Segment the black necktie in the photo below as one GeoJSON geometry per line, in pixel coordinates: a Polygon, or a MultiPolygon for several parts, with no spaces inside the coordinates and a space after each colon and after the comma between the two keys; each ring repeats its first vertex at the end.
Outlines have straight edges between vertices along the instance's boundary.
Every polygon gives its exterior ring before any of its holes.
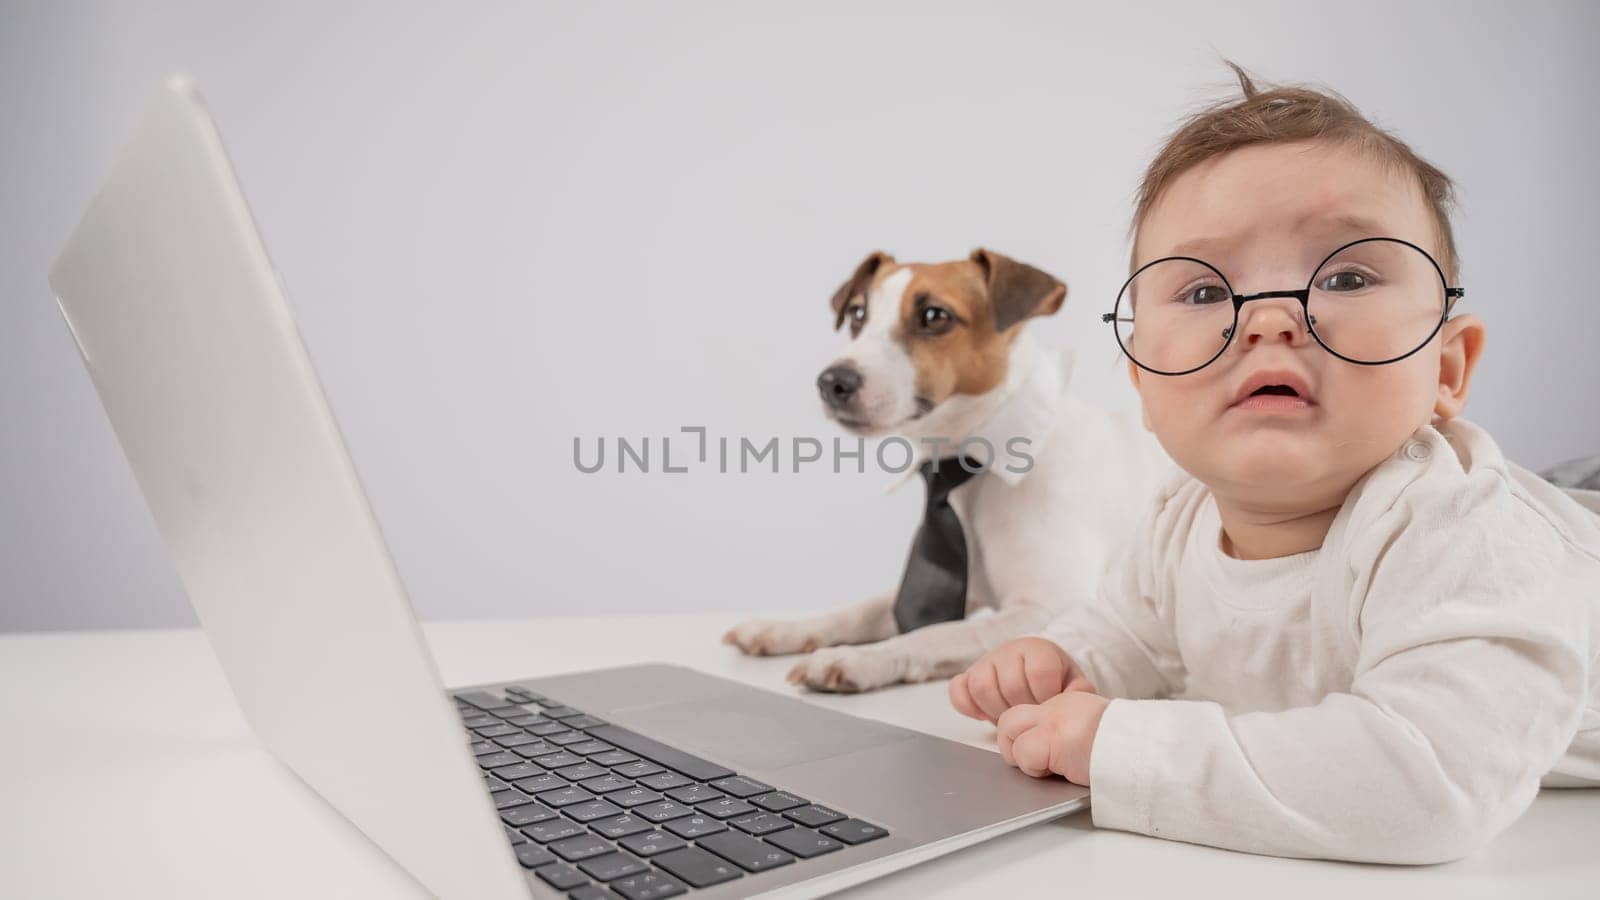
{"type": "Polygon", "coordinates": [[[949,494],[981,469],[981,464],[970,458],[948,457],[923,463],[919,470],[927,484],[927,499],[924,517],[915,537],[893,610],[896,623],[902,634],[930,624],[963,618],[966,604],[967,572],[967,548],[960,520],[949,502],[949,494]]]}

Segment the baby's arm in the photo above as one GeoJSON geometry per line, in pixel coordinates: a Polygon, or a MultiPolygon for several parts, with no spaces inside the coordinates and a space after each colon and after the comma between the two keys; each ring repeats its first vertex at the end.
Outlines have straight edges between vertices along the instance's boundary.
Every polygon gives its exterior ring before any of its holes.
{"type": "Polygon", "coordinates": [[[1086,753],[1095,825],[1259,853],[1400,863],[1428,863],[1460,858],[1506,827],[1522,813],[1575,734],[1584,702],[1590,653],[1588,597],[1600,582],[1600,563],[1565,542],[1515,499],[1479,516],[1452,505],[1435,517],[1403,515],[1390,522],[1394,536],[1379,555],[1355,623],[1360,650],[1351,688],[1312,707],[1231,715],[1214,701],[1118,700],[1099,710],[1065,695],[1038,707],[1015,707],[998,722],[1002,742],[1022,749],[1031,729],[1043,728],[1049,738],[1050,769],[1062,774],[1086,753]]]}
{"type": "Polygon", "coordinates": [[[1168,693],[1182,679],[1170,612],[1170,590],[1154,583],[1150,546],[1169,525],[1159,517],[1160,507],[1150,508],[1126,541],[1112,554],[1095,598],[1056,618],[1037,633],[1006,642],[950,680],[950,702],[962,714],[995,722],[1008,708],[1042,703],[1062,692],[1085,692],[1124,697],[1154,697],[1168,693]]]}

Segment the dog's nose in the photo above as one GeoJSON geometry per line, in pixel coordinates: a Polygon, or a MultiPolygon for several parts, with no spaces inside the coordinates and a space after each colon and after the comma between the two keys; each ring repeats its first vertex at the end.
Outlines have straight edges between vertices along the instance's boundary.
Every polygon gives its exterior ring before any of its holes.
{"type": "Polygon", "coordinates": [[[855,369],[847,365],[834,365],[823,371],[817,380],[817,387],[824,401],[833,408],[840,408],[848,404],[860,388],[863,380],[861,374],[855,369]]]}

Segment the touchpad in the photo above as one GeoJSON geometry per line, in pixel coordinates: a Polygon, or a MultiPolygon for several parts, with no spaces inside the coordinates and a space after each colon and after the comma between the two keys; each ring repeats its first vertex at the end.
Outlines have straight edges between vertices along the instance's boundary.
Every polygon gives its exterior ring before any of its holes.
{"type": "Polygon", "coordinates": [[[916,737],[913,733],[884,724],[815,707],[802,701],[752,689],[734,691],[712,698],[616,712],[613,721],[660,741],[737,769],[769,770],[916,737]]]}

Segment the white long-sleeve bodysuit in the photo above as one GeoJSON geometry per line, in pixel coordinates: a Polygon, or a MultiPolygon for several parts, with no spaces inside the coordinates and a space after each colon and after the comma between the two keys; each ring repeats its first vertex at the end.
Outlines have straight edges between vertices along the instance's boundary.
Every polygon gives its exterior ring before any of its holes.
{"type": "Polygon", "coordinates": [[[1506,459],[1484,429],[1457,419],[1425,426],[1354,486],[1318,549],[1280,558],[1244,561],[1224,554],[1215,500],[1203,484],[1181,472],[1172,476],[1105,577],[1100,598],[1052,621],[1039,633],[1066,649],[1101,693],[1113,698],[1100,723],[1090,759],[1091,801],[1095,825],[1258,853],[1402,863],[1434,862],[1462,857],[1505,828],[1526,809],[1540,786],[1600,786],[1600,515],[1585,507],[1600,495],[1559,489],[1506,459]]]}

